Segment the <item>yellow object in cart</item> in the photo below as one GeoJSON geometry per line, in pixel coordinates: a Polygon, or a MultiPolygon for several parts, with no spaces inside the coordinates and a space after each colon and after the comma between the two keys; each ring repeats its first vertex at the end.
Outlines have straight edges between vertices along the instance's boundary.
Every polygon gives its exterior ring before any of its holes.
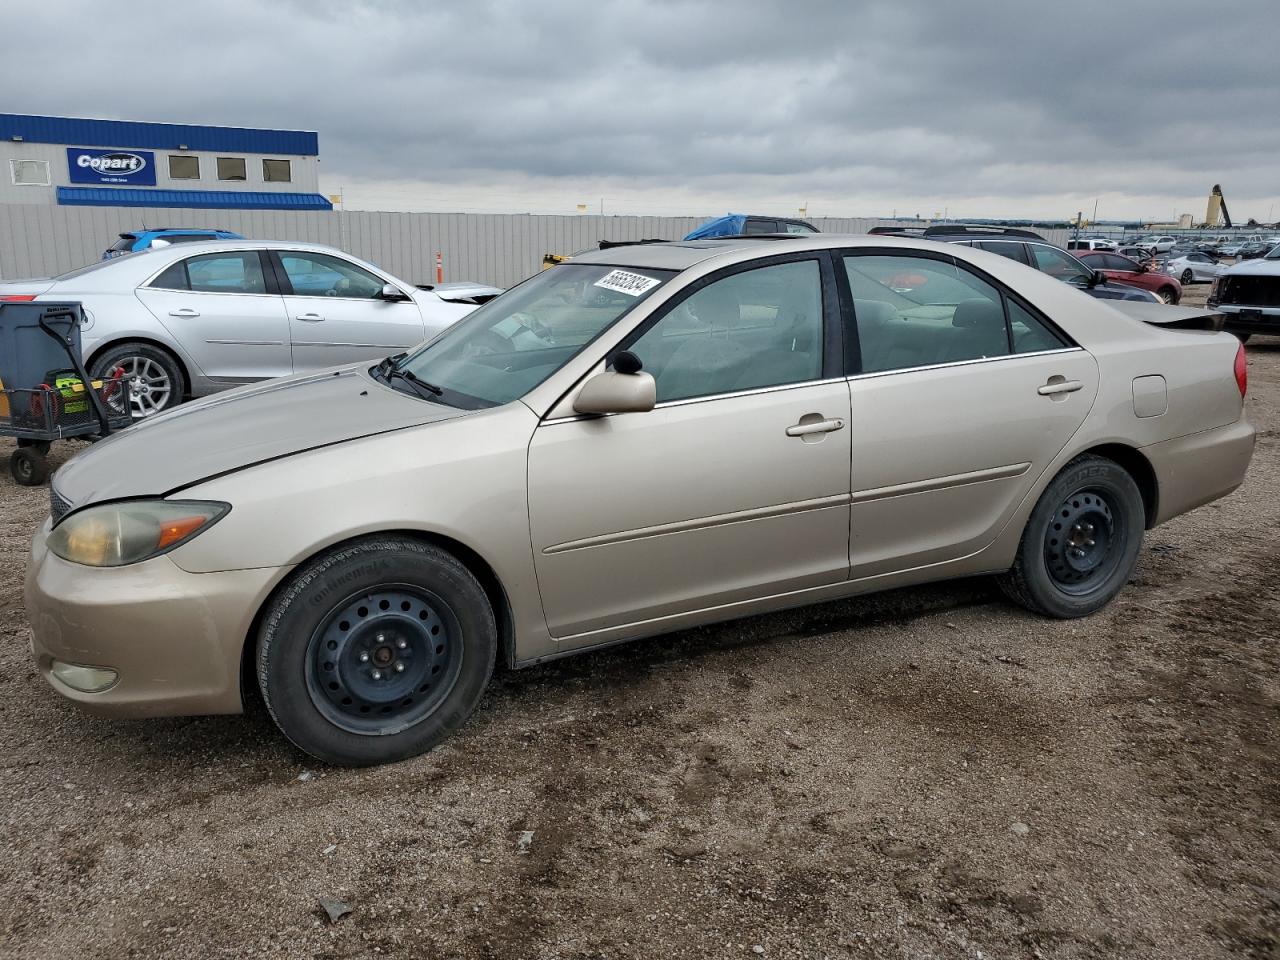
{"type": "Polygon", "coordinates": [[[10,415],[10,407],[8,397],[4,390],[3,380],[0,380],[0,418],[8,418],[10,415]]]}

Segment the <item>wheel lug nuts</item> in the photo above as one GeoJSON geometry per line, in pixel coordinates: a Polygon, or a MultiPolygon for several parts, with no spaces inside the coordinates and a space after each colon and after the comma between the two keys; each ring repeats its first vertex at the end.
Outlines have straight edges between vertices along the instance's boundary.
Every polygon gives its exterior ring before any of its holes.
{"type": "Polygon", "coordinates": [[[360,662],[364,663],[369,661],[369,654],[366,652],[362,652],[359,656],[360,662]]]}
{"type": "Polygon", "coordinates": [[[407,648],[407,642],[402,639],[397,642],[397,648],[403,650],[407,648]]]}
{"type": "Polygon", "coordinates": [[[402,663],[397,662],[394,669],[398,673],[403,672],[406,666],[402,663]]]}
{"type": "Polygon", "coordinates": [[[372,678],[375,680],[380,680],[382,677],[382,673],[379,669],[374,669],[371,674],[372,678]]]}
{"type": "Polygon", "coordinates": [[[379,632],[376,636],[376,641],[380,643],[385,642],[385,634],[379,632]]]}

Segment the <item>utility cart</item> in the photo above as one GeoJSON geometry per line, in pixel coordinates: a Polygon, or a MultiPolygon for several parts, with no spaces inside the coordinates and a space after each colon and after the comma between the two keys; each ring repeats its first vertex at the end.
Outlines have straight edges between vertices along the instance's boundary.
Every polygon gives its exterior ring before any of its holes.
{"type": "Polygon", "coordinates": [[[80,332],[83,316],[80,303],[0,302],[0,436],[16,437],[17,447],[10,457],[10,471],[17,484],[32,486],[44,483],[49,473],[46,457],[53,441],[72,438],[97,439],[131,423],[129,388],[122,371],[94,380],[86,372],[80,348],[80,332]]]}

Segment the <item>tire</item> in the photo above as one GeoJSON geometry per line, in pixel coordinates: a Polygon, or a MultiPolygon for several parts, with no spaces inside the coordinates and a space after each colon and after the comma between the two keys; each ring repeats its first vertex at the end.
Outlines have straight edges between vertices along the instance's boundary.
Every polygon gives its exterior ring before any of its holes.
{"type": "Polygon", "coordinates": [[[1163,287],[1157,291],[1157,295],[1163,299],[1166,304],[1177,304],[1180,299],[1176,290],[1172,287],[1163,287]]]}
{"type": "Polygon", "coordinates": [[[1087,454],[1068,463],[1042,494],[1025,527],[1013,568],[997,581],[1008,597],[1029,610],[1050,617],[1067,619],[1088,616],[1108,604],[1127,582],[1137,562],[1145,527],[1145,512],[1142,496],[1132,476],[1113,460],[1087,454]]]}
{"type": "Polygon", "coordinates": [[[449,552],[410,538],[385,536],[344,545],[308,563],[267,606],[258,638],[257,675],[265,706],[284,735],[300,749],[322,761],[341,766],[364,766],[398,761],[427,751],[457,730],[476,708],[492,673],[498,644],[496,622],[484,590],[472,574],[449,552]]]}
{"type": "Polygon", "coordinates": [[[1180,278],[1180,282],[1185,285],[1188,285],[1194,282],[1194,275],[1192,270],[1188,268],[1184,270],[1180,278]]]}
{"type": "Polygon", "coordinates": [[[17,484],[25,486],[38,486],[42,484],[48,479],[49,473],[48,466],[42,454],[32,447],[19,447],[12,452],[10,459],[10,473],[17,484]]]}
{"type": "Polygon", "coordinates": [[[141,342],[126,342],[112,347],[94,359],[89,372],[94,379],[108,378],[116,367],[125,368],[125,380],[130,384],[133,418],[141,419],[158,414],[181,403],[187,388],[181,366],[173,355],[161,348],[141,342]]]}

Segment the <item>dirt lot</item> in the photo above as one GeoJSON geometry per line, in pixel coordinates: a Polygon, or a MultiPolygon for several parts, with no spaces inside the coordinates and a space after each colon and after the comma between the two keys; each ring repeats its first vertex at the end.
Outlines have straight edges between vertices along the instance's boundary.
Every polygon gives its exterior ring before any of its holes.
{"type": "Polygon", "coordinates": [[[53,697],[29,664],[20,586],[29,531],[47,511],[46,491],[0,482],[0,953],[13,958],[240,957],[678,957],[1141,958],[1280,957],[1280,429],[1280,341],[1252,348],[1250,410],[1261,436],[1249,481],[1235,496],[1149,533],[1136,579],[1108,611],[1084,622],[1047,622],[1010,607],[983,580],[907,591],[700,630],[501,677],[462,736],[429,756],[388,768],[357,772],[320,768],[287,746],[264,715],[141,723],[94,720],[53,697]],[[321,917],[319,899],[345,900],[353,911],[333,925],[321,917]]]}

